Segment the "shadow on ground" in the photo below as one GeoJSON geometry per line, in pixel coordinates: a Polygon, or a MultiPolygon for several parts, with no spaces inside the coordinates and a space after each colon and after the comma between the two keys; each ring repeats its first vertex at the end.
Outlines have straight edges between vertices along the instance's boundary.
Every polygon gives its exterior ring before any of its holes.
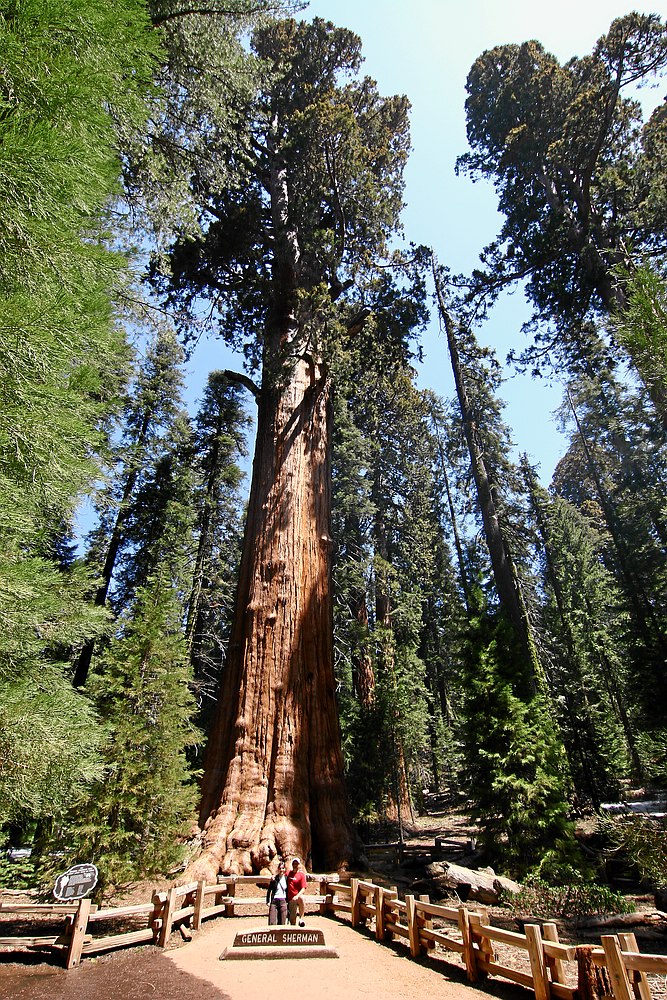
{"type": "Polygon", "coordinates": [[[0,964],[0,997],[15,1000],[148,1000],[153,997],[160,1000],[184,1000],[195,997],[199,1000],[229,1000],[229,996],[203,980],[175,968],[162,951],[149,947],[133,952],[111,954],[97,959],[86,959],[79,968],[67,971],[44,962],[41,956],[34,962],[37,956],[25,956],[26,961],[0,964]]]}

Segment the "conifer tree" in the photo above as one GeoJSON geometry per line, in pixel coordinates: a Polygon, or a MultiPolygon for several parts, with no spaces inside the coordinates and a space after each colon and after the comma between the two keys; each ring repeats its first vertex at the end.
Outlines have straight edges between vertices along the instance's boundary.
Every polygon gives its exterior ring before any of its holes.
{"type": "Polygon", "coordinates": [[[488,857],[517,876],[540,863],[547,853],[559,864],[571,862],[576,856],[572,824],[569,818],[569,789],[567,761],[552,716],[547,694],[543,689],[529,698],[518,680],[524,669],[516,643],[506,620],[493,613],[480,601],[479,611],[471,620],[464,652],[463,758],[466,786],[473,804],[472,814],[481,826],[480,841],[488,857]]]}
{"type": "Polygon", "coordinates": [[[447,306],[438,273],[434,268],[440,313],[446,330],[466,446],[494,585],[485,592],[480,586],[470,590],[471,621],[464,641],[462,678],[465,690],[462,726],[466,782],[482,829],[482,842],[490,856],[524,870],[538,862],[549,846],[563,862],[573,855],[573,829],[568,819],[569,780],[567,762],[551,705],[544,666],[539,655],[534,610],[534,586],[526,565],[530,551],[526,529],[519,530],[519,475],[508,457],[509,437],[492,390],[498,385],[497,367],[490,352],[481,350],[469,326],[456,323],[447,306]]]}
{"type": "Polygon", "coordinates": [[[346,862],[356,851],[345,795],[333,672],[330,524],[331,361],[337,345],[356,324],[344,297],[368,263],[386,255],[388,240],[396,230],[401,203],[402,171],[408,151],[406,99],[380,97],[372,80],[359,78],[360,40],[351,33],[317,19],[311,24],[276,21],[255,32],[251,43],[260,83],[240,104],[236,131],[207,128],[208,154],[198,159],[190,179],[202,229],[194,237],[184,229],[173,243],[166,270],[156,261],[155,279],[168,299],[196,319],[203,299],[212,302],[216,328],[232,345],[244,345],[250,364],[261,369],[261,385],[252,389],[258,401],[258,431],[237,600],[217,717],[209,740],[202,791],[203,854],[189,874],[212,878],[219,869],[248,872],[273,866],[278,854],[292,852],[330,868],[346,862]],[[234,184],[221,183],[219,169],[224,166],[235,172],[234,184]]]}
{"type": "Polygon", "coordinates": [[[611,575],[600,562],[601,540],[585,517],[572,505],[560,498],[552,498],[538,486],[533,472],[524,458],[523,468],[542,542],[542,562],[545,581],[544,638],[551,698],[557,712],[575,790],[581,802],[589,800],[597,811],[602,801],[618,796],[620,777],[628,773],[629,757],[638,776],[641,772],[634,726],[630,721],[623,664],[626,657],[625,620],[622,598],[611,575]]]}
{"type": "Polygon", "coordinates": [[[631,640],[628,645],[629,678],[634,689],[634,697],[643,708],[644,725],[664,726],[663,697],[665,678],[663,666],[667,641],[667,577],[665,573],[666,545],[662,484],[665,475],[667,454],[661,426],[647,416],[642,397],[624,387],[603,370],[590,377],[572,380],[567,395],[572,435],[570,448],[557,467],[554,477],[554,491],[578,506],[596,530],[604,529],[603,560],[619,585],[630,620],[631,640]],[[608,403],[609,386],[613,391],[613,406],[608,403]]]}
{"type": "MultiPolygon", "coordinates": [[[[109,486],[95,496],[95,505],[99,514],[99,523],[90,536],[87,560],[89,564],[98,566],[101,578],[94,597],[95,606],[102,607],[106,605],[113,578],[128,541],[127,521],[130,517],[136,497],[152,467],[164,452],[166,438],[172,436],[172,423],[183,428],[184,412],[181,397],[183,385],[183,352],[171,330],[162,328],[157,331],[137,369],[123,406],[121,439],[108,460],[114,469],[109,486]]],[[[93,657],[94,641],[90,638],[83,646],[76,660],[73,682],[77,688],[85,684],[93,657]]]]}
{"type": "Polygon", "coordinates": [[[202,721],[209,717],[218,690],[233,611],[234,587],[242,540],[240,487],[244,477],[238,463],[248,454],[246,436],[250,419],[241,400],[241,388],[231,382],[223,371],[214,371],[209,376],[199,410],[196,416],[192,438],[188,450],[191,456],[194,476],[193,503],[196,511],[195,532],[197,537],[190,592],[187,600],[186,637],[198,699],[203,710],[202,721]]]}
{"type": "Polygon", "coordinates": [[[3,109],[0,132],[0,363],[2,370],[0,425],[0,701],[2,705],[2,816],[50,816],[64,808],[74,786],[85,785],[96,771],[95,749],[100,737],[89,702],[72,692],[66,673],[68,651],[106,627],[99,613],[88,611],[85,600],[94,583],[78,568],[62,569],[54,563],[53,540],[70,527],[77,504],[99,474],[98,457],[105,444],[105,420],[115,406],[126,368],[127,348],[117,321],[113,301],[125,281],[125,261],[107,247],[106,210],[117,188],[120,171],[119,136],[137,130],[145,120],[157,41],[150,31],[144,4],[138,0],[98,6],[79,0],[30,0],[4,5],[0,15],[3,109]]]}
{"type": "MultiPolygon", "coordinates": [[[[68,860],[94,862],[100,871],[100,891],[150,874],[167,872],[183,862],[185,837],[191,830],[197,794],[185,753],[200,736],[191,721],[196,706],[189,689],[191,674],[182,628],[182,605],[168,569],[164,566],[136,592],[134,601],[118,624],[117,634],[100,657],[88,687],[107,731],[103,774],[60,825],[61,848],[68,860]]],[[[67,863],[59,856],[59,867],[67,863]]]]}

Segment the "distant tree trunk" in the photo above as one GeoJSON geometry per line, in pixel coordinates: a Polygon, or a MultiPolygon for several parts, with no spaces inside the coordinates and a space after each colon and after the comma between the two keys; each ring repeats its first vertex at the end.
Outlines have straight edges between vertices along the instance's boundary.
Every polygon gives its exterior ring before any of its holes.
{"type": "Polygon", "coordinates": [[[470,591],[462,544],[448,476],[446,458],[441,438],[441,428],[435,424],[437,446],[440,460],[440,468],[443,478],[452,528],[459,570],[460,582],[466,608],[470,611],[470,591]]]}
{"type": "Polygon", "coordinates": [[[465,377],[460,360],[453,322],[444,303],[434,264],[434,276],[440,311],[445,326],[455,383],[479,506],[480,510],[496,588],[500,605],[512,626],[523,651],[527,665],[531,671],[533,687],[537,686],[539,667],[525,608],[514,565],[498,516],[492,488],[483,454],[478,441],[476,424],[469,401],[465,377]]]}
{"type": "Polygon", "coordinates": [[[360,591],[352,597],[350,604],[359,632],[357,647],[354,653],[352,666],[354,686],[362,711],[369,712],[375,701],[375,675],[373,661],[368,645],[368,632],[369,618],[365,591],[360,591]]]}
{"type": "MultiPolygon", "coordinates": [[[[414,824],[415,818],[411,800],[404,746],[398,731],[398,707],[392,694],[388,707],[389,738],[391,742],[390,751],[393,757],[391,764],[393,771],[386,811],[387,818],[398,823],[402,841],[404,823],[414,824]]],[[[382,571],[376,574],[376,632],[378,639],[378,655],[379,667],[388,679],[392,692],[396,686],[396,655],[391,613],[391,600],[386,573],[382,571]]],[[[376,517],[376,545],[377,553],[384,563],[388,563],[388,549],[385,528],[379,513],[376,517]]]]}
{"type": "MultiPolygon", "coordinates": [[[[142,455],[153,414],[148,408],[144,413],[137,436],[132,448],[132,459],[123,490],[122,496],[108,545],[101,577],[101,582],[95,594],[94,602],[96,606],[105,606],[117,558],[123,539],[124,526],[129,510],[128,506],[136,485],[140,469],[137,456],[142,455]]],[[[88,639],[84,644],[75,665],[73,680],[74,687],[81,688],[86,683],[93,657],[95,643],[94,639],[88,639]]]]}
{"type": "Polygon", "coordinates": [[[333,668],[330,513],[330,405],[328,384],[321,368],[302,358],[296,362],[282,391],[275,383],[264,386],[259,402],[258,433],[235,616],[216,718],[208,745],[200,817],[203,830],[203,851],[189,874],[214,880],[218,872],[249,873],[267,869],[276,855],[296,854],[309,863],[331,870],[350,862],[355,848],[345,792],[333,668]]]}

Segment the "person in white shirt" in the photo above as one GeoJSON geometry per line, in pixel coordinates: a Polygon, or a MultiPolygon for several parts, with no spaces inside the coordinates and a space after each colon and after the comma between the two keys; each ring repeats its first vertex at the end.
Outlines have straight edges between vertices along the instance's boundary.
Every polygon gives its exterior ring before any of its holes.
{"type": "Polygon", "coordinates": [[[284,861],[280,861],[277,871],[270,883],[267,891],[266,900],[269,907],[269,925],[287,924],[287,889],[286,866],[284,861]]]}

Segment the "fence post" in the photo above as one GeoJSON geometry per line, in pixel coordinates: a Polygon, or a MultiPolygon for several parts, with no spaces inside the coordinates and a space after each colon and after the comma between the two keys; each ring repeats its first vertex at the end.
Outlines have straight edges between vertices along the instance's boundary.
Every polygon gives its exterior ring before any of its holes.
{"type": "Polygon", "coordinates": [[[525,924],[524,933],[526,937],[533,981],[533,989],[536,1000],[550,1000],[551,993],[544,954],[541,931],[538,924],[525,924]]]}
{"type": "Polygon", "coordinates": [[[195,931],[200,929],[203,917],[203,913],[205,902],[205,893],[206,883],[204,879],[197,882],[197,888],[195,896],[192,926],[195,931]]]}
{"type": "MultiPolygon", "coordinates": [[[[546,959],[547,964],[552,970],[552,977],[554,982],[562,984],[566,984],[565,969],[565,963],[560,958],[551,958],[547,956],[546,959]]],[[[559,943],[559,938],[557,925],[552,922],[545,922],[542,927],[542,934],[544,939],[552,943],[559,943]]]]}
{"type": "Polygon", "coordinates": [[[350,882],[351,890],[351,925],[354,929],[360,921],[359,902],[359,890],[358,879],[352,878],[350,882]]]}
{"type": "Polygon", "coordinates": [[[421,947],[419,939],[419,919],[416,911],[414,895],[406,894],[405,897],[406,911],[410,952],[413,958],[419,957],[421,953],[421,947]]]}
{"type": "MultiPolygon", "coordinates": [[[[433,921],[432,917],[421,916],[420,919],[420,927],[431,930],[433,929],[433,921]]],[[[436,945],[435,941],[429,940],[425,946],[426,951],[433,950],[435,949],[436,945]]],[[[426,904],[430,903],[430,899],[429,895],[419,895],[419,901],[426,904]]]]}
{"type": "Polygon", "coordinates": [[[88,897],[80,900],[78,907],[71,924],[71,935],[66,957],[66,968],[69,969],[76,967],[80,962],[91,906],[91,901],[88,897]]]}
{"type": "Polygon", "coordinates": [[[385,940],[394,940],[394,933],[386,929],[386,920],[388,911],[393,914],[393,911],[386,906],[387,901],[398,899],[398,891],[396,886],[391,889],[383,889],[383,931],[385,940]]]}
{"type": "Polygon", "coordinates": [[[167,897],[167,893],[154,890],[151,899],[153,906],[153,910],[149,917],[148,926],[152,929],[153,933],[154,944],[158,944],[164,913],[167,897]]]}
{"type": "Polygon", "coordinates": [[[374,904],[376,913],[375,924],[375,936],[377,941],[382,941],[385,939],[384,918],[384,889],[380,886],[375,884],[374,891],[374,904]]]}
{"type": "MultiPolygon", "coordinates": [[[[471,935],[473,939],[476,933],[479,937],[479,956],[484,961],[491,963],[495,961],[495,952],[492,944],[489,938],[484,935],[484,928],[490,925],[490,921],[488,912],[484,907],[478,911],[469,913],[469,919],[471,935]]],[[[478,975],[481,973],[486,974],[479,966],[479,962],[477,960],[477,969],[478,975]]]]}
{"type": "Polygon", "coordinates": [[[360,881],[357,888],[357,898],[358,920],[358,924],[365,928],[368,919],[366,915],[362,913],[362,906],[366,904],[367,896],[366,897],[367,889],[360,881]]]}
{"type": "Polygon", "coordinates": [[[177,886],[172,886],[168,891],[166,903],[163,908],[162,921],[158,942],[159,946],[165,948],[168,941],[172,930],[173,916],[176,908],[177,892],[177,886]]]}
{"type": "Polygon", "coordinates": [[[319,893],[322,898],[323,896],[323,902],[319,904],[319,911],[320,915],[326,915],[329,907],[329,903],[331,898],[328,879],[322,878],[319,883],[319,893]]]}
{"type": "Polygon", "coordinates": [[[603,935],[600,940],[605,953],[605,959],[611,982],[613,994],[616,1000],[633,1000],[634,995],[623,960],[618,939],[615,935],[603,935]]]}
{"type": "MultiPolygon", "coordinates": [[[[632,970],[631,974],[634,991],[639,993],[640,1000],[652,1000],[651,990],[646,973],[636,970],[632,970]]],[[[622,951],[639,953],[639,949],[637,943],[635,934],[631,932],[627,932],[618,934],[619,941],[622,951]]]]}
{"type": "Polygon", "coordinates": [[[464,949],[463,953],[466,969],[467,977],[470,982],[477,982],[479,977],[474,946],[470,927],[469,912],[464,906],[459,906],[458,911],[458,926],[461,934],[464,949]]]}
{"type": "MultiPolygon", "coordinates": [[[[232,897],[236,896],[236,882],[234,878],[225,884],[225,895],[232,897]]],[[[234,917],[235,913],[235,909],[233,899],[232,902],[226,904],[224,913],[225,917],[234,917]]]]}

